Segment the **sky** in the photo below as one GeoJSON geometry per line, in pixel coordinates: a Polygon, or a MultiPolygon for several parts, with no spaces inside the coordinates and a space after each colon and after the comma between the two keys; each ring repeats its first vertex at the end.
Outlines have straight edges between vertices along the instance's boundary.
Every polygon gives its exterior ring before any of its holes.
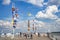
{"type": "MultiPolygon", "coordinates": [[[[12,21],[12,3],[14,3],[15,7],[18,8],[18,15],[20,16],[18,17],[18,22],[17,22],[16,33],[17,31],[20,32],[20,31],[27,32],[27,20],[30,20],[31,31],[32,31],[32,28],[33,27],[32,24],[34,23],[37,28],[37,30],[38,32],[59,32],[60,31],[60,0],[0,0],[0,30],[3,30],[3,32],[8,32],[8,31],[11,32],[12,31],[12,23],[11,22],[12,21]],[[30,16],[27,15],[30,14],[30,16]],[[24,29],[22,29],[23,27],[24,29]],[[6,30],[4,31],[4,29],[6,30]],[[34,22],[33,22],[34,19],[34,22]],[[1,28],[3,28],[1,29],[1,28]]],[[[1,32],[2,32],[2,31],[1,32]]]]}

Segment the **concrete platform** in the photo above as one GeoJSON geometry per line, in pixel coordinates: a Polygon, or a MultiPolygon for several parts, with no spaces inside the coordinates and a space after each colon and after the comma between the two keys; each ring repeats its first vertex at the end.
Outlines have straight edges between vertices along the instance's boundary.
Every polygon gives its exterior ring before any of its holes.
{"type": "Polygon", "coordinates": [[[26,37],[17,37],[17,36],[13,39],[12,39],[9,37],[0,37],[0,40],[50,40],[48,37],[39,37],[35,35],[34,35],[32,39],[28,38],[26,39],[26,37]]]}

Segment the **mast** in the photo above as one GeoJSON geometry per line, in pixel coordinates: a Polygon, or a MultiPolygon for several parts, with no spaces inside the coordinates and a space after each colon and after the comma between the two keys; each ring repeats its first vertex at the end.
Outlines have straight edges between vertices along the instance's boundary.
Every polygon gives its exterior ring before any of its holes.
{"type": "Polygon", "coordinates": [[[33,27],[32,28],[35,33],[36,33],[37,28],[34,23],[34,19],[33,21],[33,27]]]}
{"type": "Polygon", "coordinates": [[[16,7],[15,9],[15,4],[13,2],[12,4],[12,20],[13,32],[13,37],[14,39],[14,35],[15,29],[17,25],[17,18],[18,16],[16,7]]]}
{"type": "Polygon", "coordinates": [[[28,20],[28,33],[30,30],[30,20],[28,20]]]}
{"type": "Polygon", "coordinates": [[[35,30],[34,23],[34,19],[33,22],[33,32],[35,30]]]}
{"type": "Polygon", "coordinates": [[[13,21],[12,25],[13,23],[13,28],[16,28],[17,23],[18,13],[17,15],[18,12],[17,7],[16,9],[14,4],[12,4],[12,23],[13,21]]]}

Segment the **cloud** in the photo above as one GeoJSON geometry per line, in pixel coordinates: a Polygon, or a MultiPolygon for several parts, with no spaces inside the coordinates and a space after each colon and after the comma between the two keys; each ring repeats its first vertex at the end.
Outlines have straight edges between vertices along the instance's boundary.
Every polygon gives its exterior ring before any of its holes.
{"type": "Polygon", "coordinates": [[[59,20],[55,20],[58,22],[60,22],[60,19],[57,19],[59,20]]]}
{"type": "Polygon", "coordinates": [[[44,0],[15,0],[18,1],[24,1],[28,3],[30,3],[34,5],[36,5],[42,7],[43,5],[47,5],[47,2],[44,2],[44,0]]]}
{"type": "Polygon", "coordinates": [[[30,0],[27,2],[34,4],[34,5],[43,6],[44,0],[30,0]]]}
{"type": "Polygon", "coordinates": [[[40,11],[38,12],[36,16],[38,18],[47,18],[51,19],[55,19],[59,18],[55,15],[53,14],[59,11],[58,10],[58,9],[56,5],[51,5],[53,6],[48,6],[44,11],[46,12],[40,11]]]}
{"type": "Polygon", "coordinates": [[[2,20],[0,20],[0,26],[9,27],[13,26],[12,25],[11,22],[2,20]]]}
{"type": "Polygon", "coordinates": [[[47,5],[47,2],[44,2],[44,0],[21,0],[19,1],[24,1],[28,3],[30,3],[34,5],[36,5],[42,7],[43,5],[47,5]]]}
{"type": "MultiPolygon", "coordinates": [[[[10,21],[0,20],[0,26],[8,28],[13,28],[12,22],[10,21]]],[[[17,21],[16,29],[20,29],[18,28],[23,27],[27,26],[27,21],[19,21],[18,23],[17,21]]]]}
{"type": "MultiPolygon", "coordinates": [[[[59,31],[60,29],[59,25],[60,26],[59,22],[60,24],[59,20],[60,21],[59,19],[58,22],[54,22],[50,23],[45,22],[36,20],[35,19],[33,23],[33,20],[30,20],[30,27],[32,30],[33,24],[34,22],[35,26],[35,27],[39,28],[35,31],[38,31],[39,29],[39,32],[43,32],[41,31],[45,32],[46,30],[46,33],[49,29],[51,33],[53,29],[54,32],[55,31],[59,31]]],[[[28,27],[28,20],[24,20],[26,21],[19,21],[17,24],[16,29],[20,29],[21,30],[26,31],[28,27]]],[[[2,20],[0,20],[0,26],[9,28],[10,30],[10,27],[12,31],[12,27],[11,22],[2,20]]]]}
{"type": "Polygon", "coordinates": [[[43,5],[47,5],[48,3],[49,2],[45,2],[44,4],[43,2],[43,5]]]}
{"type": "Polygon", "coordinates": [[[11,0],[3,0],[2,4],[7,5],[9,5],[11,2],[11,0]]]}
{"type": "Polygon", "coordinates": [[[36,26],[40,27],[44,27],[45,26],[45,22],[36,20],[34,20],[36,26]]]}
{"type": "Polygon", "coordinates": [[[59,6],[60,4],[60,0],[48,0],[48,5],[55,5],[59,6]]]}
{"type": "Polygon", "coordinates": [[[56,21],[60,26],[60,19],[59,17],[56,21]]]}
{"type": "MultiPolygon", "coordinates": [[[[24,27],[28,27],[28,20],[23,20],[25,21],[21,21],[17,22],[17,26],[16,24],[17,28],[16,26],[17,29],[24,27]]],[[[0,20],[0,26],[2,26],[12,28],[12,23],[8,21],[0,20]]],[[[45,25],[45,23],[41,21],[35,20],[34,21],[34,22],[32,21],[34,20],[30,20],[30,26],[33,27],[33,22],[34,23],[37,25],[39,26],[40,24],[40,27],[44,27],[42,26],[45,25]]]]}
{"type": "MultiPolygon", "coordinates": [[[[56,32],[60,30],[59,27],[60,29],[59,25],[60,27],[60,24],[59,24],[55,21],[51,23],[41,21],[35,20],[34,21],[35,27],[39,28],[35,31],[38,31],[39,29],[39,33],[40,32],[44,31],[42,32],[56,32]],[[40,31],[40,30],[41,30],[42,31],[40,31]]],[[[33,25],[33,20],[31,20],[30,23],[31,27],[33,27],[33,26],[32,23],[33,25]]]]}

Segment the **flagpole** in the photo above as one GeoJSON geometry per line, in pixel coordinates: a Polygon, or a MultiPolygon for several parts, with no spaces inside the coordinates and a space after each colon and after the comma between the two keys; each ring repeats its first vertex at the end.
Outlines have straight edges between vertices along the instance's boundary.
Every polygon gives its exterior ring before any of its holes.
{"type": "Polygon", "coordinates": [[[13,37],[14,39],[14,34],[15,30],[13,27],[13,37]]]}
{"type": "Polygon", "coordinates": [[[12,5],[12,23],[13,31],[12,29],[13,33],[13,37],[11,38],[14,38],[14,26],[13,28],[14,24],[14,18],[15,14],[14,16],[15,12],[15,7],[13,2],[12,5]]]}
{"type": "MultiPolygon", "coordinates": [[[[30,32],[30,20],[28,18],[28,32],[30,32]]],[[[31,13],[28,13],[29,18],[31,15],[31,13]]]]}
{"type": "Polygon", "coordinates": [[[15,28],[16,28],[17,22],[18,15],[17,12],[18,14],[17,10],[18,11],[16,7],[15,9],[15,5],[12,5],[12,19],[13,31],[13,37],[14,39],[15,28]]]}
{"type": "Polygon", "coordinates": [[[30,30],[30,22],[29,24],[30,20],[28,20],[28,33],[30,30]]]}
{"type": "Polygon", "coordinates": [[[33,21],[33,32],[36,33],[36,28],[34,23],[34,19],[33,21]]]}

